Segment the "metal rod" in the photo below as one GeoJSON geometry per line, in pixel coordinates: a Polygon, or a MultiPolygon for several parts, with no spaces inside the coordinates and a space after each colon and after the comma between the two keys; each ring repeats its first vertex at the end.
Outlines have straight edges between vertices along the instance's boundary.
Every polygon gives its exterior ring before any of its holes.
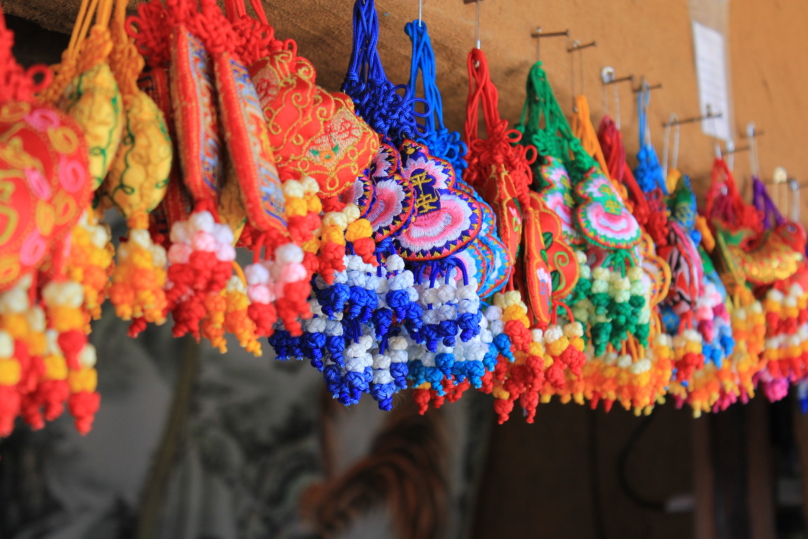
{"type": "Polygon", "coordinates": [[[423,1],[425,0],[419,0],[418,5],[418,17],[419,27],[423,26],[422,22],[423,10],[423,1]]]}
{"type": "Polygon", "coordinates": [[[561,36],[568,37],[570,30],[568,29],[564,31],[554,32],[543,32],[541,27],[538,27],[532,34],[531,32],[531,37],[536,38],[561,37],[561,36]]]}
{"type": "Polygon", "coordinates": [[[567,52],[570,53],[592,47],[596,47],[596,40],[586,44],[582,44],[576,41],[571,47],[567,49],[567,52]]]}
{"type": "Polygon", "coordinates": [[[724,150],[723,154],[731,154],[744,152],[749,151],[751,150],[751,146],[747,145],[748,146],[742,146],[724,150]]]}
{"type": "Polygon", "coordinates": [[[537,27],[535,31],[531,33],[531,36],[536,39],[536,62],[540,61],[540,51],[541,53],[540,44],[542,38],[555,37],[569,37],[569,29],[564,31],[544,33],[541,27],[537,27]]]}
{"type": "MultiPolygon", "coordinates": [[[[662,89],[663,86],[660,82],[659,84],[647,86],[646,89],[650,91],[653,90],[662,89]]],[[[641,85],[640,87],[632,89],[633,93],[638,93],[642,91],[643,90],[643,86],[641,85]]]]}
{"type": "Polygon", "coordinates": [[[763,185],[782,185],[784,182],[788,185],[791,190],[795,190],[800,189],[804,187],[808,187],[808,182],[798,183],[792,178],[786,182],[765,181],[763,185]]]}
{"type": "Polygon", "coordinates": [[[478,0],[475,2],[476,8],[476,48],[481,51],[481,42],[480,19],[480,1],[478,0]]]}
{"type": "Polygon", "coordinates": [[[630,81],[633,83],[634,79],[634,75],[629,75],[624,77],[613,79],[603,83],[605,85],[609,85],[618,83],[623,82],[630,81]]]}
{"type": "Polygon", "coordinates": [[[665,122],[662,127],[666,127],[670,125],[680,125],[687,124],[709,119],[717,119],[722,118],[723,114],[719,112],[715,114],[709,113],[707,115],[703,115],[695,117],[688,118],[681,120],[676,120],[671,123],[665,122]]]}

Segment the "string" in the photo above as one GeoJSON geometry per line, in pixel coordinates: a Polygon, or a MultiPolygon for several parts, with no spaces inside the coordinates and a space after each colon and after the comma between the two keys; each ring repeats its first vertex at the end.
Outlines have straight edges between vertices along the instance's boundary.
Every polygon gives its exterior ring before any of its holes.
{"type": "Polygon", "coordinates": [[[505,167],[514,182],[519,202],[526,208],[530,206],[529,187],[532,181],[530,166],[536,159],[536,148],[527,145],[515,146],[522,138],[522,133],[517,129],[509,129],[507,120],[501,119],[498,108],[498,91],[491,80],[487,60],[483,52],[478,49],[473,49],[468,56],[467,65],[470,83],[465,126],[465,137],[474,163],[485,163],[488,167],[487,171],[474,170],[471,183],[483,184],[486,180],[497,181],[490,168],[494,163],[505,167]],[[482,106],[487,139],[480,139],[478,135],[478,115],[482,106]]]}
{"type": "Polygon", "coordinates": [[[598,132],[598,138],[601,148],[606,159],[607,167],[613,179],[624,186],[633,204],[632,212],[635,218],[641,226],[645,226],[650,217],[650,209],[645,196],[636,181],[627,163],[623,140],[619,128],[612,119],[607,116],[601,122],[598,132]]]}
{"type": "Polygon", "coordinates": [[[708,219],[719,219],[727,226],[735,230],[745,227],[750,229],[754,232],[760,232],[763,227],[762,217],[756,207],[745,204],[738,190],[732,174],[723,159],[717,158],[714,163],[711,179],[711,185],[706,196],[706,209],[705,213],[708,219]]]}
{"type": "Polygon", "coordinates": [[[416,120],[426,116],[429,112],[418,112],[414,106],[424,100],[413,98],[407,85],[394,85],[387,79],[377,49],[379,25],[374,0],[355,0],[353,16],[353,37],[350,63],[341,90],[351,97],[354,102],[356,111],[374,130],[383,135],[390,137],[395,144],[399,145],[406,139],[415,139],[422,129],[416,120]]]}
{"type": "Polygon", "coordinates": [[[527,85],[527,95],[520,120],[516,129],[523,134],[524,143],[534,145],[540,156],[552,156],[562,160],[574,184],[580,182],[590,170],[596,165],[596,161],[585,151],[580,142],[574,135],[553,93],[541,63],[537,62],[530,70],[527,85]]]}
{"type": "Polygon", "coordinates": [[[575,107],[573,116],[572,129],[573,133],[580,141],[585,151],[596,159],[604,175],[611,180],[610,173],[596,133],[590,119],[590,112],[588,101],[584,95],[579,95],[574,97],[575,107]]]}
{"type": "Polygon", "coordinates": [[[405,26],[405,32],[410,37],[412,44],[412,57],[410,75],[408,86],[410,94],[415,96],[419,74],[421,78],[426,108],[423,125],[419,141],[428,146],[432,155],[445,159],[450,162],[457,172],[461,172],[468,166],[464,158],[467,152],[467,145],[462,141],[459,133],[449,131],[444,124],[442,97],[436,81],[436,66],[434,53],[426,24],[421,21],[412,21],[405,26]]]}
{"type": "Polygon", "coordinates": [[[76,19],[68,46],[66,51],[73,52],[77,49],[80,37],[86,33],[86,29],[82,30],[85,26],[85,21],[92,16],[90,15],[88,18],[88,14],[94,13],[98,0],[81,0],[79,12],[76,19]]]}
{"type": "Polygon", "coordinates": [[[634,177],[643,192],[648,193],[657,188],[661,189],[664,194],[668,195],[667,187],[664,180],[661,167],[654,149],[651,143],[650,129],[647,119],[647,111],[650,104],[650,91],[647,83],[643,82],[641,90],[638,95],[638,116],[640,149],[637,155],[638,164],[634,171],[634,177]]]}
{"type": "Polygon", "coordinates": [[[768,192],[765,185],[757,177],[753,176],[753,205],[762,215],[762,222],[765,229],[771,229],[780,226],[786,222],[786,220],[775,205],[768,192]]]}

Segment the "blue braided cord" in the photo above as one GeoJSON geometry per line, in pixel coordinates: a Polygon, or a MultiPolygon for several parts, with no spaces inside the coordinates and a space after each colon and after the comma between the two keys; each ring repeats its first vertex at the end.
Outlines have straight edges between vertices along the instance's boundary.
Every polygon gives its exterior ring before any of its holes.
{"type": "Polygon", "coordinates": [[[726,323],[720,326],[719,333],[719,342],[723,351],[725,356],[729,357],[733,354],[736,342],[732,334],[732,329],[730,325],[726,323]]]}
{"type": "Polygon", "coordinates": [[[443,396],[445,393],[444,389],[441,383],[445,376],[444,372],[440,370],[437,366],[432,366],[428,367],[424,367],[425,373],[425,380],[431,384],[431,389],[435,390],[439,396],[443,396]]]}
{"type": "Polygon", "coordinates": [[[325,333],[318,332],[312,333],[306,333],[303,334],[305,355],[303,356],[310,358],[311,365],[322,372],[323,368],[323,358],[326,351],[326,343],[327,341],[325,333]]]}
{"type": "Polygon", "coordinates": [[[384,384],[371,384],[371,395],[378,402],[380,410],[389,411],[392,409],[392,396],[397,390],[396,383],[386,383],[384,384]]]}
{"type": "Polygon", "coordinates": [[[478,311],[474,313],[463,313],[458,315],[457,323],[460,330],[460,335],[461,341],[465,342],[469,341],[480,333],[480,323],[482,319],[482,312],[478,311]]]}
{"type": "Polygon", "coordinates": [[[421,331],[424,324],[422,320],[423,312],[423,307],[415,302],[410,301],[408,292],[405,290],[392,290],[386,294],[385,299],[399,323],[403,325],[412,334],[417,334],[421,331]]]}
{"type": "Polygon", "coordinates": [[[392,363],[390,367],[390,373],[394,380],[395,385],[401,390],[406,389],[407,385],[407,380],[409,373],[409,367],[408,363],[392,363]]]}
{"type": "Polygon", "coordinates": [[[647,128],[647,109],[650,102],[650,91],[645,88],[638,94],[638,105],[639,127],[640,149],[637,155],[638,162],[637,166],[634,170],[634,176],[639,186],[644,193],[648,193],[659,187],[665,195],[668,195],[666,183],[663,177],[662,168],[659,162],[653,146],[647,141],[645,136],[647,128]]]}
{"type": "MultiPolygon", "coordinates": [[[[495,369],[498,361],[497,360],[499,354],[499,350],[497,346],[493,342],[488,344],[488,351],[483,359],[483,363],[485,370],[492,373],[495,369]]],[[[507,340],[507,335],[505,337],[507,340]]]]}
{"type": "Polygon", "coordinates": [[[673,310],[671,306],[665,303],[661,303],[659,306],[660,317],[666,333],[670,335],[677,335],[679,332],[680,318],[673,310]]]}
{"type": "Polygon", "coordinates": [[[351,299],[351,292],[350,287],[343,283],[336,283],[323,289],[315,289],[315,295],[322,308],[322,312],[331,319],[336,313],[340,313],[345,309],[346,303],[351,299]]]}
{"type": "Polygon", "coordinates": [[[493,343],[496,347],[499,353],[505,357],[510,362],[514,362],[515,358],[513,353],[511,349],[511,342],[508,336],[505,333],[501,333],[493,339],[493,343]]]}
{"type": "Polygon", "coordinates": [[[719,347],[712,343],[704,343],[702,349],[702,353],[706,362],[710,362],[714,363],[719,369],[723,360],[723,352],[719,347]]]}
{"type": "Polygon", "coordinates": [[[444,124],[442,100],[441,94],[436,82],[436,70],[435,57],[426,24],[418,20],[405,24],[405,32],[410,37],[412,44],[411,70],[408,85],[411,95],[416,95],[418,74],[421,73],[425,99],[429,113],[424,116],[422,136],[417,140],[429,146],[431,155],[447,160],[454,168],[459,178],[468,165],[464,158],[467,153],[467,145],[462,141],[460,133],[449,131],[444,124]]]}
{"type": "Polygon", "coordinates": [[[343,386],[340,374],[341,369],[339,365],[333,364],[324,366],[323,374],[328,392],[335,398],[339,397],[342,386],[343,386]]]}
{"type": "Polygon", "coordinates": [[[412,387],[417,387],[421,385],[426,381],[427,369],[423,364],[421,360],[414,360],[409,362],[408,367],[408,379],[412,381],[412,387]]]}
{"type": "Polygon", "coordinates": [[[304,355],[300,347],[298,338],[292,337],[288,331],[278,329],[267,339],[269,344],[275,351],[277,360],[286,361],[304,355]]]}
{"type": "Polygon", "coordinates": [[[424,324],[420,331],[418,333],[417,337],[421,339],[424,342],[422,344],[426,347],[429,352],[436,353],[438,345],[442,336],[439,330],[441,324],[424,324]]]}
{"type": "Polygon", "coordinates": [[[343,332],[343,336],[347,342],[357,342],[362,335],[361,325],[355,320],[346,317],[342,319],[343,332]]]}
{"type": "Polygon", "coordinates": [[[342,368],[344,365],[344,357],[343,353],[345,348],[345,339],[343,335],[326,335],[326,348],[331,357],[331,359],[338,367],[342,368]]]}
{"type": "Polygon", "coordinates": [[[456,343],[456,337],[458,333],[458,324],[457,320],[444,320],[437,324],[437,332],[442,338],[442,343],[447,347],[454,347],[456,343]]]}
{"type": "Polygon", "coordinates": [[[372,315],[373,310],[378,304],[378,298],[375,292],[358,286],[349,286],[350,294],[349,307],[345,315],[346,319],[358,321],[362,323],[369,323],[372,315]]]}
{"type": "Polygon", "coordinates": [[[376,132],[390,137],[398,147],[404,139],[415,139],[421,129],[416,119],[427,114],[416,112],[415,102],[424,100],[413,99],[406,85],[394,85],[387,79],[377,50],[379,26],[374,0],[356,0],[353,11],[353,43],[350,63],[341,90],[351,97],[354,102],[356,111],[376,132]]]}
{"type": "Polygon", "coordinates": [[[378,341],[383,343],[388,334],[393,321],[393,311],[388,308],[382,308],[373,312],[372,317],[373,321],[373,325],[378,341]]]}

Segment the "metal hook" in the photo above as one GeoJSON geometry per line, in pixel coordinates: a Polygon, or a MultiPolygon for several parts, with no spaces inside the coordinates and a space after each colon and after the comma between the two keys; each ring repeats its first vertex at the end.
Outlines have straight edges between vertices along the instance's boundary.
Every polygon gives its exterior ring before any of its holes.
{"type": "MultiPolygon", "coordinates": [[[[772,182],[774,185],[774,192],[775,196],[773,197],[775,205],[779,208],[783,206],[781,203],[782,196],[781,195],[782,191],[781,186],[788,183],[788,175],[786,169],[783,167],[776,167],[773,172],[772,178],[772,182]]],[[[788,191],[786,191],[786,206],[787,204],[788,191]]]]}
{"type": "Polygon", "coordinates": [[[669,124],[667,122],[663,124],[663,128],[669,125],[681,125],[688,124],[700,121],[707,119],[717,119],[721,118],[723,114],[721,112],[713,114],[708,107],[708,111],[706,115],[703,115],[687,118],[683,120],[675,120],[673,123],[669,124]]]}
{"type": "Polygon", "coordinates": [[[753,176],[759,178],[760,173],[759,164],[759,156],[756,138],[763,135],[765,132],[756,130],[754,122],[747,123],[746,136],[749,140],[750,156],[750,168],[753,176]]]}
{"type": "Polygon", "coordinates": [[[667,183],[668,174],[670,139],[671,127],[675,128],[673,135],[673,142],[671,165],[671,170],[677,169],[678,165],[678,161],[680,137],[680,130],[678,122],[677,124],[678,116],[674,113],[672,113],[666,122],[664,134],[663,161],[663,178],[667,183]]]}
{"type": "Polygon", "coordinates": [[[802,185],[799,184],[796,179],[792,178],[788,180],[788,185],[791,192],[791,220],[800,224],[801,189],[802,185]]]}
{"type": "MultiPolygon", "coordinates": [[[[645,83],[646,88],[644,88],[648,91],[651,91],[659,89],[662,89],[663,85],[660,83],[653,85],[649,85],[645,83]]],[[[644,90],[643,89],[643,85],[642,84],[638,87],[632,89],[633,93],[639,93],[644,90]]]]}
{"type": "Polygon", "coordinates": [[[537,41],[536,48],[536,52],[537,62],[540,61],[540,43],[542,38],[557,37],[566,36],[564,37],[569,37],[569,29],[564,31],[544,33],[541,27],[537,27],[535,31],[531,33],[531,37],[535,38],[537,41]]]}
{"type": "MultiPolygon", "coordinates": [[[[727,155],[726,163],[728,168],[730,172],[734,172],[734,154],[739,151],[735,146],[734,141],[728,140],[726,143],[724,153],[722,154],[727,155]]],[[[715,144],[719,147],[721,146],[718,143],[715,144]]]]}
{"type": "Polygon", "coordinates": [[[476,4],[476,48],[481,50],[480,24],[480,2],[483,0],[463,0],[464,4],[468,4],[472,3],[476,4]]]}
{"type": "Polygon", "coordinates": [[[480,1],[478,0],[475,2],[476,8],[476,48],[481,51],[481,42],[480,19],[480,1]]]}
{"type": "MultiPolygon", "coordinates": [[[[581,79],[581,94],[584,95],[584,78],[583,57],[582,50],[592,47],[596,47],[596,40],[586,44],[582,44],[579,40],[575,40],[567,51],[569,53],[579,52],[580,75],[581,79]]],[[[576,98],[575,85],[574,56],[571,56],[572,93],[573,105],[573,111],[577,113],[577,108],[575,104],[575,96],[576,98]]]]}
{"type": "Polygon", "coordinates": [[[419,0],[418,3],[418,17],[419,27],[423,26],[422,20],[423,16],[423,4],[424,0],[419,0]]]}
{"type": "Polygon", "coordinates": [[[608,66],[601,69],[601,80],[603,85],[604,107],[605,113],[609,115],[608,104],[608,99],[606,95],[606,86],[610,85],[614,85],[615,115],[615,124],[617,129],[620,130],[621,126],[619,92],[616,84],[622,82],[630,82],[633,88],[634,74],[619,78],[615,78],[615,71],[613,67],[608,66]]]}
{"type": "Polygon", "coordinates": [[[592,47],[596,47],[596,40],[586,44],[581,44],[580,40],[574,40],[571,47],[567,49],[567,52],[570,53],[592,47]]]}

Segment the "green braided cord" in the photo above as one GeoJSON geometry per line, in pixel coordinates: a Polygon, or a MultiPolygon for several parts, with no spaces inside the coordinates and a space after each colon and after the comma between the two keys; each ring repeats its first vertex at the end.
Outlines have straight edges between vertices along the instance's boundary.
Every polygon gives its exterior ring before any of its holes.
{"type": "MultiPolygon", "coordinates": [[[[522,134],[521,144],[536,146],[540,156],[551,156],[561,159],[569,175],[573,185],[577,185],[589,170],[598,163],[584,150],[578,138],[574,134],[553,93],[541,63],[537,62],[531,69],[527,81],[527,95],[520,120],[516,127],[522,134]],[[540,127],[543,119],[544,127],[540,127]]],[[[540,166],[537,160],[536,167],[540,166]]]]}
{"type": "Polygon", "coordinates": [[[631,325],[633,325],[631,318],[632,312],[632,307],[628,302],[618,303],[614,301],[610,302],[608,315],[611,319],[612,329],[609,340],[615,350],[621,350],[622,344],[627,338],[631,325]]]}
{"type": "Polygon", "coordinates": [[[649,347],[650,324],[646,323],[644,324],[638,324],[636,329],[634,335],[638,340],[643,347],[649,347]]]}
{"type": "Polygon", "coordinates": [[[609,337],[612,331],[611,322],[600,322],[594,324],[591,329],[592,339],[595,350],[594,356],[599,357],[605,354],[609,341],[609,337]]]}

